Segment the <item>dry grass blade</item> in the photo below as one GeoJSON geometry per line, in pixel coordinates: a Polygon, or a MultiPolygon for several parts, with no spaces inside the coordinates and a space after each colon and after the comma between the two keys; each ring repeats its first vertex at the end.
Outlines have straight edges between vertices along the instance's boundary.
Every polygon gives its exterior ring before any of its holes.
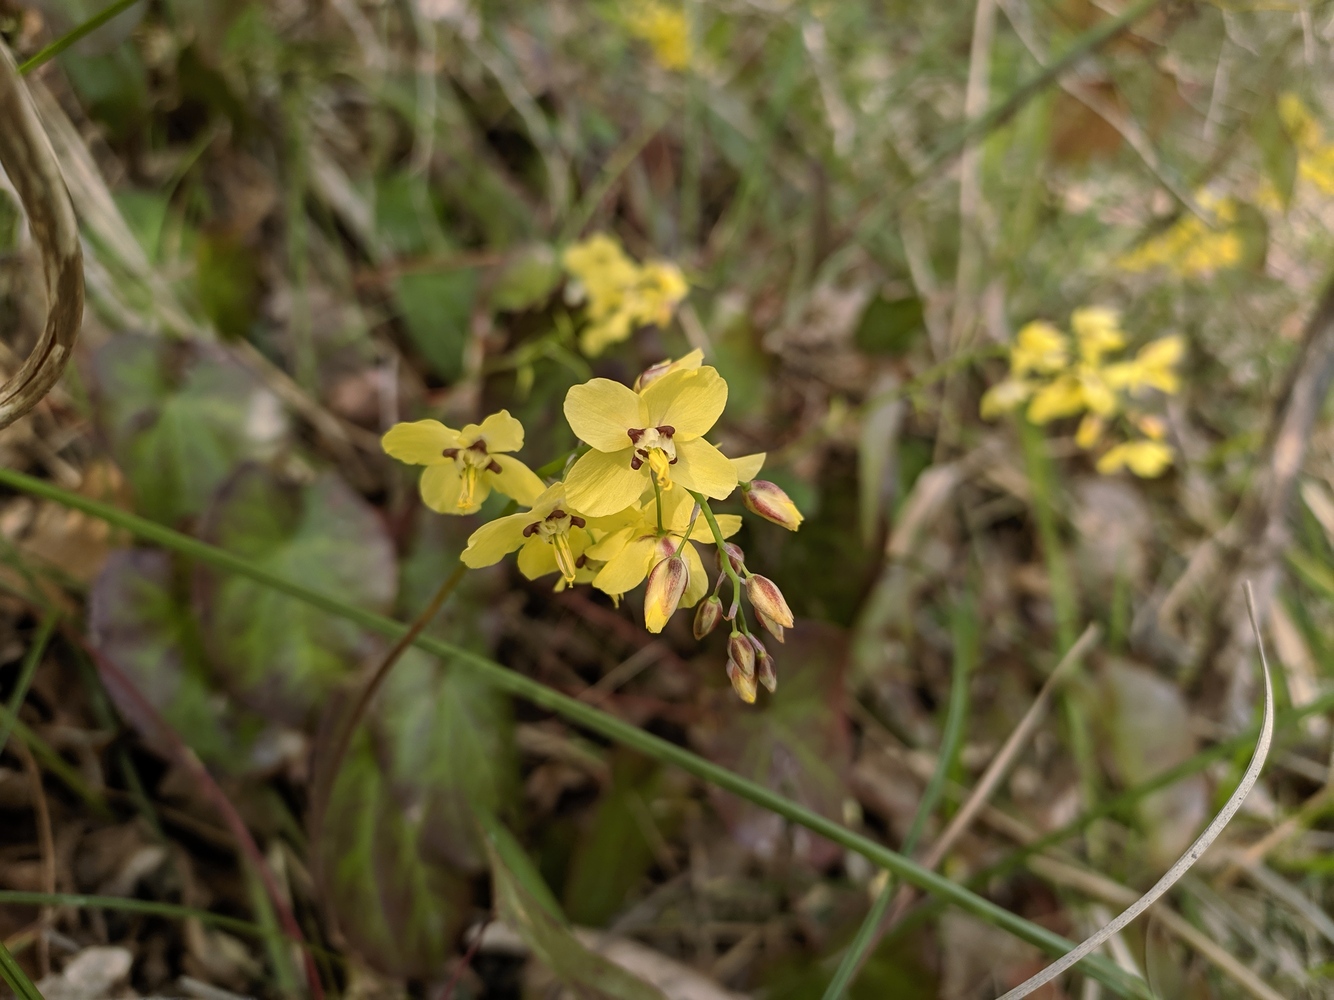
{"type": "Polygon", "coordinates": [[[1253,592],[1249,580],[1245,585],[1246,602],[1260,655],[1265,687],[1264,717],[1260,734],[1252,759],[1238,787],[1208,826],[1185,853],[1153,887],[1112,921],[1060,959],[1026,981],[1003,995],[999,1000],[1020,1000],[1056,978],[1096,950],[1156,902],[1194,865],[1232,819],[1255,784],[1263,768],[1272,742],[1274,715],[1274,704],[1272,680],[1255,609],[1253,592]]]}

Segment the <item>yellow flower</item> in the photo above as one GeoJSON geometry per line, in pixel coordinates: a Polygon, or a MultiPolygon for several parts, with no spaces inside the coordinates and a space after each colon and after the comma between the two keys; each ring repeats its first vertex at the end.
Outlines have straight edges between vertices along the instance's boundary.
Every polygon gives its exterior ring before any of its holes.
{"type": "Polygon", "coordinates": [[[1105,307],[1085,307],[1074,311],[1071,317],[1071,323],[1079,348],[1081,360],[1092,366],[1099,365],[1105,354],[1125,347],[1125,337],[1119,327],[1119,315],[1115,310],[1105,307]]]}
{"type": "Polygon", "coordinates": [[[1065,368],[1070,360],[1066,336],[1052,325],[1044,321],[1035,321],[1027,324],[1019,331],[1011,353],[1011,372],[1014,377],[1021,378],[1029,373],[1052,374],[1065,368]]]}
{"type": "Polygon", "coordinates": [[[1035,424],[1043,424],[1080,413],[1086,408],[1085,395],[1080,380],[1076,376],[1067,374],[1056,379],[1040,389],[1035,393],[1027,411],[1028,418],[1035,424]]]}
{"type": "Polygon", "coordinates": [[[991,388],[984,394],[980,402],[980,414],[985,419],[993,419],[1001,414],[1016,409],[1032,396],[1034,389],[1034,383],[1017,378],[1007,378],[991,388]]]}
{"type": "Polygon", "coordinates": [[[562,258],[565,268],[577,281],[577,289],[587,301],[588,324],[580,334],[580,347],[588,356],[596,355],[611,344],[627,339],[636,327],[647,325],[665,325],[670,321],[675,308],[687,295],[688,286],[678,267],[668,262],[650,261],[641,267],[629,259],[615,240],[606,234],[596,234],[566,249],[562,258]]]}
{"type": "Polygon", "coordinates": [[[1104,474],[1111,474],[1125,467],[1141,478],[1154,478],[1162,474],[1172,463],[1173,453],[1169,446],[1158,441],[1148,440],[1140,440],[1116,445],[1107,451],[1096,463],[1097,472],[1104,474]]]}
{"type": "MultiPolygon", "coordinates": [[[[657,529],[657,499],[653,496],[634,508],[628,523],[608,533],[587,551],[587,558],[601,560],[606,564],[593,580],[593,585],[616,598],[638,586],[663,559],[677,554],[684,559],[689,576],[678,606],[690,608],[708,592],[708,576],[697,550],[695,539],[685,540],[694,511],[694,499],[684,491],[675,491],[662,497],[662,534],[657,529]]],[[[724,538],[733,536],[741,528],[741,518],[736,515],[720,514],[715,517],[724,538]]],[[[646,607],[646,624],[651,631],[660,631],[661,625],[654,629],[646,607]]]]}
{"type": "Polygon", "coordinates": [[[627,25],[632,34],[649,44],[658,63],[664,68],[670,70],[683,70],[691,63],[688,23],[683,9],[657,0],[647,0],[627,17],[627,25]]]}
{"type": "Polygon", "coordinates": [[[633,385],[635,392],[641,392],[654,381],[674,371],[685,369],[696,369],[701,367],[703,359],[703,350],[696,349],[679,359],[662,361],[650,366],[637,377],[633,385]]]}
{"type": "Polygon", "coordinates": [[[721,414],[727,399],[727,384],[711,366],[677,371],[654,381],[641,394],[618,382],[599,378],[568,390],[563,410],[576,436],[593,447],[570,469],[565,485],[571,504],[593,516],[612,514],[634,504],[651,480],[664,490],[670,490],[674,482],[717,500],[729,496],[737,484],[737,473],[730,460],[703,438],[721,414]]]}
{"type": "Polygon", "coordinates": [[[1177,335],[1157,339],[1144,346],[1133,360],[1108,366],[1105,370],[1107,383],[1113,387],[1135,393],[1147,388],[1155,388],[1169,394],[1175,394],[1180,389],[1180,379],[1174,367],[1184,355],[1185,345],[1183,338],[1177,335]]]}
{"type": "Polygon", "coordinates": [[[1085,451],[1092,448],[1100,438],[1105,427],[1105,422],[1103,418],[1093,414],[1086,414],[1082,420],[1076,432],[1075,439],[1077,446],[1085,451]]]}
{"type": "Polygon", "coordinates": [[[762,452],[736,458],[731,460],[739,482],[748,482],[754,479],[761,470],[767,457],[767,453],[762,452]]]}
{"type": "Polygon", "coordinates": [[[575,582],[581,568],[581,558],[594,540],[586,518],[567,502],[563,484],[557,483],[548,488],[532,501],[531,509],[488,522],[472,534],[460,559],[470,569],[494,565],[511,552],[519,550],[518,567],[527,578],[535,579],[558,570],[567,584],[575,582]]]}
{"type": "Polygon", "coordinates": [[[1118,258],[1118,267],[1131,272],[1140,272],[1163,267],[1183,277],[1199,277],[1236,265],[1241,261],[1243,246],[1241,236],[1233,224],[1237,221],[1237,205],[1232,199],[1219,197],[1203,192],[1196,196],[1200,206],[1215,215],[1216,227],[1211,227],[1195,215],[1185,215],[1166,230],[1118,258]]]}
{"type": "Polygon", "coordinates": [[[525,504],[531,504],[545,488],[542,480],[518,460],[505,453],[519,450],[523,446],[524,432],[522,424],[504,409],[487,417],[480,425],[469,424],[456,431],[435,420],[397,423],[382,437],[382,448],[391,456],[405,463],[426,466],[420,481],[420,493],[426,505],[441,514],[467,514],[475,512],[493,489],[525,504]]]}

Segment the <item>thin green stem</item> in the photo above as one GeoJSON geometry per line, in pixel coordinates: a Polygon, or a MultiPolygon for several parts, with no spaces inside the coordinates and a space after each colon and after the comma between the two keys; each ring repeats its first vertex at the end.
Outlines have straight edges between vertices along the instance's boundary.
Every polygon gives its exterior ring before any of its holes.
{"type": "Polygon", "coordinates": [[[44,47],[18,67],[19,74],[24,75],[53,58],[134,5],[140,0],[117,0],[103,10],[56,40],[44,47]]]}
{"type": "Polygon", "coordinates": [[[43,1000],[42,995],[24,972],[2,941],[0,941],[0,977],[13,991],[18,1000],[43,1000]]]}
{"type": "MultiPolygon", "coordinates": [[[[431,655],[449,659],[499,690],[527,700],[662,763],[671,764],[700,779],[770,811],[858,854],[927,892],[943,897],[967,912],[1056,956],[1075,947],[1070,941],[1003,908],[874,841],[759,784],[593,706],[563,694],[464,647],[420,634],[413,643],[431,655]]],[[[399,639],[409,627],[296,582],[241,557],[125,511],[9,469],[0,469],[0,483],[79,511],[219,570],[236,573],[373,632],[399,639]]],[[[1079,966],[1118,995],[1150,1000],[1147,984],[1101,956],[1090,956],[1079,966]]],[[[707,520],[713,520],[705,502],[701,504],[707,520]]]]}
{"type": "MultiPolygon", "coordinates": [[[[739,609],[743,584],[733,565],[730,557],[727,553],[725,539],[706,498],[700,493],[689,491],[694,498],[704,516],[713,536],[720,563],[734,588],[734,604],[738,609],[736,618],[740,619],[741,627],[745,629],[744,613],[739,609]]],[[[736,632],[735,622],[732,630],[736,632]]]]}
{"type": "Polygon", "coordinates": [[[662,498],[661,487],[655,474],[651,476],[655,494],[655,498],[657,525],[657,530],[659,537],[665,534],[664,530],[662,508],[662,498]]]}
{"type": "Polygon", "coordinates": [[[6,747],[36,669],[46,649],[59,618],[58,612],[49,611],[44,617],[22,663],[18,680],[9,700],[4,718],[0,719],[0,752],[6,747]]]}

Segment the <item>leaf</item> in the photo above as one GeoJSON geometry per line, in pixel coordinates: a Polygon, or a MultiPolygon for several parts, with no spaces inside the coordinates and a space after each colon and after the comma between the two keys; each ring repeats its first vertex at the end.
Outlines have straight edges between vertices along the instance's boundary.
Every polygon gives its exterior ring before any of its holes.
{"type": "MultiPolygon", "coordinates": [[[[839,822],[847,793],[845,777],[850,761],[848,734],[841,708],[847,644],[845,631],[827,624],[801,620],[788,632],[786,645],[770,649],[777,662],[778,690],[769,703],[748,711],[730,702],[690,732],[692,741],[706,757],[839,822]]],[[[790,828],[782,817],[725,793],[715,792],[718,811],[736,839],[761,857],[773,858],[784,852],[780,841],[790,831],[794,855],[818,869],[841,857],[841,849],[801,828],[790,828]]]]}
{"type": "Polygon", "coordinates": [[[222,351],[210,346],[127,335],[112,339],[97,351],[93,366],[98,418],[134,494],[139,511],[151,518],[168,524],[201,513],[216,488],[242,460],[269,455],[286,434],[286,422],[276,397],[222,351]]]}
{"type": "Polygon", "coordinates": [[[439,973],[455,950],[455,941],[470,912],[470,893],[467,879],[450,867],[425,860],[419,850],[423,823],[421,815],[399,808],[363,728],[356,739],[334,784],[319,841],[320,875],[342,929],[363,956],[381,970],[392,975],[425,977],[439,973]]]}
{"type": "MultiPolygon", "coordinates": [[[[384,612],[391,607],[397,587],[393,547],[376,512],[332,473],[324,473],[307,486],[286,485],[260,466],[245,466],[224,486],[206,517],[203,532],[205,539],[285,578],[304,581],[357,606],[384,612]]],[[[260,712],[283,721],[300,722],[352,665],[378,648],[362,629],[240,576],[200,571],[196,590],[209,657],[220,675],[260,712]]]]}
{"type": "Polygon", "coordinates": [[[195,246],[196,270],[196,293],[203,310],[220,334],[231,339],[242,338],[249,330],[255,317],[255,307],[259,286],[259,262],[253,248],[248,246],[235,236],[224,232],[202,233],[195,246]]]}
{"type": "Polygon", "coordinates": [[[923,302],[918,298],[910,296],[891,300],[880,294],[871,299],[864,310],[855,330],[854,339],[858,348],[868,353],[895,356],[902,355],[925,330],[923,302]]]}
{"type": "Polygon", "coordinates": [[[478,812],[501,815],[512,806],[519,776],[510,699],[469,672],[448,667],[432,657],[413,650],[406,653],[392,671],[376,701],[374,715],[378,748],[399,809],[422,816],[421,849],[426,856],[471,873],[486,868],[486,854],[473,817],[478,812]]]}
{"type": "Polygon", "coordinates": [[[548,299],[561,277],[560,265],[554,250],[547,244],[533,244],[519,250],[500,271],[491,290],[491,305],[499,311],[516,312],[541,306],[548,299]]]}
{"type": "MultiPolygon", "coordinates": [[[[210,686],[198,636],[188,604],[183,579],[177,579],[171,554],[160,550],[137,549],[113,552],[93,586],[89,605],[89,630],[92,643],[132,680],[138,691],[205,761],[215,765],[235,762],[239,750],[224,721],[227,709],[210,686]]],[[[107,689],[123,715],[150,737],[156,727],[153,720],[139,719],[135,699],[125,697],[113,684],[107,689]]],[[[170,754],[170,746],[155,747],[161,754],[170,754]]]]}
{"type": "Polygon", "coordinates": [[[411,341],[425,360],[440,377],[453,381],[462,374],[464,348],[468,340],[470,319],[478,285],[476,269],[464,268],[441,273],[416,272],[401,274],[394,281],[395,296],[411,341]]]}
{"type": "Polygon", "coordinates": [[[585,947],[573,934],[561,915],[554,898],[530,860],[508,830],[493,818],[483,817],[493,881],[493,894],[499,917],[525,941],[538,959],[579,996],[591,1000],[666,1000],[659,990],[585,947]]]}

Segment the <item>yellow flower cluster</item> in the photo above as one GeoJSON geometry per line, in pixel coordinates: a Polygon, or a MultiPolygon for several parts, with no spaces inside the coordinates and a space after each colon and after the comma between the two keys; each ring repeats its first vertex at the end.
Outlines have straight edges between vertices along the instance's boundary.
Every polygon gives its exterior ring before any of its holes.
{"type": "Polygon", "coordinates": [[[580,334],[580,349],[593,357],[610,345],[627,339],[637,327],[651,325],[665,326],[671,319],[677,305],[686,297],[688,286],[679,268],[667,261],[649,261],[640,266],[631,260],[613,238],[605,234],[596,234],[565,249],[561,262],[575,282],[572,287],[577,301],[586,301],[588,322],[580,334]]]}
{"type": "Polygon", "coordinates": [[[1201,208],[1213,214],[1216,225],[1211,227],[1193,213],[1184,215],[1165,231],[1147,240],[1141,245],[1118,258],[1117,263],[1122,269],[1134,273],[1163,268],[1181,277],[1192,278],[1207,276],[1240,263],[1243,251],[1243,240],[1237,227],[1238,205],[1230,198],[1221,198],[1202,191],[1195,197],[1201,208]]]}
{"type": "Polygon", "coordinates": [[[1105,307],[1076,309],[1071,318],[1072,336],[1041,320],[1022,327],[1010,351],[1010,376],[986,392],[981,401],[981,415],[989,419],[1024,406],[1027,418],[1037,425],[1083,414],[1074,439],[1080,448],[1091,451],[1100,445],[1110,424],[1118,418],[1140,435],[1105,448],[1095,464],[1099,472],[1109,474],[1125,468],[1140,477],[1151,478],[1162,474],[1172,463],[1173,451],[1164,441],[1165,427],[1160,418],[1144,412],[1136,403],[1152,389],[1173,395],[1181,385],[1175,367],[1184,354],[1184,341],[1178,336],[1163,337],[1142,347],[1133,357],[1110,360],[1127,346],[1117,312],[1105,307]]]}
{"type": "Polygon", "coordinates": [[[688,67],[691,62],[688,22],[682,7],[657,0],[645,0],[627,15],[626,23],[630,32],[649,45],[657,62],[665,69],[679,71],[688,67]]]}
{"type": "Polygon", "coordinates": [[[756,479],[766,457],[761,453],[731,460],[706,439],[727,404],[728,386],[697,350],[683,358],[652,366],[630,386],[601,377],[569,389],[563,411],[577,437],[588,446],[561,481],[548,484],[510,454],[523,446],[523,427],[505,410],[456,431],[432,420],[397,424],[384,435],[383,447],[394,459],[425,467],[420,482],[421,497],[430,509],[449,514],[474,513],[492,489],[528,508],[481,525],[472,535],[460,559],[471,568],[490,566],[516,551],[519,570],[531,580],[559,572],[557,588],[588,583],[616,599],[645,582],[645,626],[659,633],[678,608],[699,605],[694,632],[701,639],[723,620],[732,622],[727,671],[735,691],[747,702],[755,701],[758,683],[773,691],[777,683],[773,661],[739,609],[743,592],[761,626],[781,642],[794,618],[776,584],[746,568],[744,552],[726,540],[741,528],[740,515],[713,514],[709,501],[726,499],[740,487],[745,508],[794,532],[803,518],[786,493],[771,482],[756,479]],[[708,571],[697,548],[706,534],[718,551],[718,574],[710,595],[708,571]],[[733,600],[725,612],[719,594],[725,581],[731,584],[733,600]]]}
{"type": "Polygon", "coordinates": [[[1309,110],[1297,95],[1285,92],[1278,100],[1278,113],[1298,150],[1298,173],[1300,177],[1311,182],[1323,193],[1334,194],[1334,143],[1325,142],[1323,131],[1309,110]]]}

